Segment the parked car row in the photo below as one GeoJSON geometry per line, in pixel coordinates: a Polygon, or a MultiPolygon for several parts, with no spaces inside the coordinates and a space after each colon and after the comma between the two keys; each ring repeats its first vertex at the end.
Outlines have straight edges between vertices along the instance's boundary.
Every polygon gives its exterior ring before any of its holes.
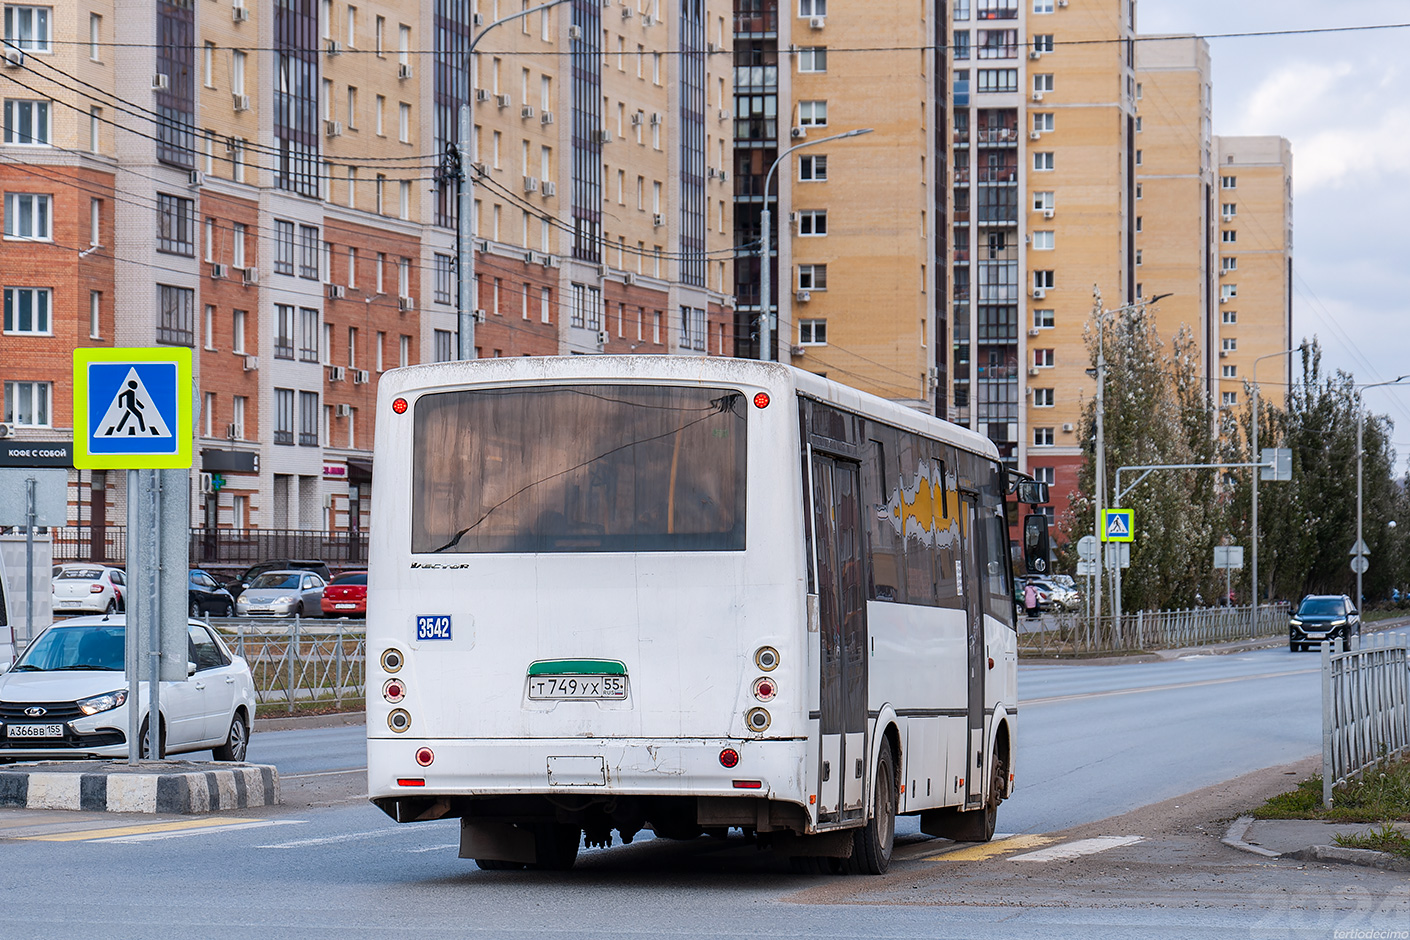
{"type": "MultiPolygon", "coordinates": [[[[324,561],[280,559],[253,565],[239,577],[223,583],[206,570],[193,569],[188,573],[189,616],[319,617],[366,617],[366,570],[349,571],[335,578],[324,561]]],[[[99,564],[56,564],[53,573],[53,608],[56,614],[101,613],[114,614],[126,611],[126,593],[130,589],[123,569],[99,564]]]]}
{"type": "Polygon", "coordinates": [[[1080,594],[1076,590],[1065,576],[1056,575],[1048,577],[1015,577],[1015,601],[1020,607],[1024,606],[1025,589],[1029,583],[1035,587],[1038,610],[1044,612],[1055,610],[1069,612],[1080,610],[1082,602],[1080,594]]]}

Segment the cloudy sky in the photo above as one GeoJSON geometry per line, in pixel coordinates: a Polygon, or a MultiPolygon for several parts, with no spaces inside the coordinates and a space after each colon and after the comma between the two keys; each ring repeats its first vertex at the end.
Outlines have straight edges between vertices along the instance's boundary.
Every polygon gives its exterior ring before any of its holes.
{"type": "MultiPolygon", "coordinates": [[[[1324,365],[1352,373],[1358,382],[1385,381],[1410,372],[1410,264],[1410,145],[1410,28],[1241,38],[1211,38],[1224,33],[1410,23],[1410,2],[1393,0],[1138,0],[1138,31],[1145,33],[1180,32],[1209,36],[1213,63],[1215,133],[1227,135],[1280,135],[1292,141],[1294,167],[1294,342],[1315,336],[1324,347],[1324,365]]],[[[1390,415],[1397,428],[1392,436],[1404,470],[1410,451],[1410,382],[1402,388],[1367,390],[1366,401],[1373,411],[1390,415]]]]}

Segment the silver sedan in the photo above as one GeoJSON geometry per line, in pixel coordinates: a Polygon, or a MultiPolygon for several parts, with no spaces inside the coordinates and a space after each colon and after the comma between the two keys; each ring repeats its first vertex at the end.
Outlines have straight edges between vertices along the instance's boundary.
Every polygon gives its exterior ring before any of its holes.
{"type": "Polygon", "coordinates": [[[322,616],[321,601],[326,582],[318,575],[307,571],[291,570],[278,570],[261,573],[236,601],[236,612],[238,616],[267,617],[322,616]]]}

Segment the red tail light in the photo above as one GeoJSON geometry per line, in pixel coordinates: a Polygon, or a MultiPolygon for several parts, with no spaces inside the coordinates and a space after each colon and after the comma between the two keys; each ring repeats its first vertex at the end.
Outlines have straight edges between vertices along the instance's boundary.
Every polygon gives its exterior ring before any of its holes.
{"type": "Polygon", "coordinates": [[[732,748],[724,748],[719,755],[719,760],[722,766],[726,768],[733,768],[738,764],[740,757],[738,752],[732,748]]]}
{"type": "Polygon", "coordinates": [[[415,758],[418,764],[424,767],[430,765],[434,760],[434,756],[433,752],[430,748],[422,747],[416,753],[415,758]]]}
{"type": "Polygon", "coordinates": [[[405,787],[425,787],[425,782],[424,778],[397,778],[397,785],[405,787]]]}
{"type": "Polygon", "coordinates": [[[733,787],[739,789],[760,789],[762,785],[760,780],[733,780],[733,787]]]}
{"type": "Polygon", "coordinates": [[[104,587],[100,584],[92,584],[90,587],[90,593],[102,593],[104,587]]]}

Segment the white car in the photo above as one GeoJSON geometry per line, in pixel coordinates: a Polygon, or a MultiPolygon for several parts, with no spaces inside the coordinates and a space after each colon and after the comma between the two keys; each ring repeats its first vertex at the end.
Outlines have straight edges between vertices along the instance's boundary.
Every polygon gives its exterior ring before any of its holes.
{"type": "MultiPolygon", "coordinates": [[[[128,684],[124,676],[125,644],[125,615],[71,618],[48,627],[28,647],[10,669],[0,675],[0,760],[48,760],[64,758],[122,758],[128,755],[128,684]]],[[[251,671],[243,659],[233,655],[213,630],[197,620],[188,622],[188,677],[181,681],[161,681],[160,692],[162,752],[168,754],[212,749],[215,760],[244,761],[256,705],[251,671]]],[[[146,682],[138,686],[142,757],[149,757],[147,742],[149,698],[146,682]]]]}
{"type": "Polygon", "coordinates": [[[112,613],[125,611],[125,576],[123,570],[101,565],[65,565],[54,575],[52,585],[53,609],[56,614],[75,612],[103,612],[112,613]]]}

